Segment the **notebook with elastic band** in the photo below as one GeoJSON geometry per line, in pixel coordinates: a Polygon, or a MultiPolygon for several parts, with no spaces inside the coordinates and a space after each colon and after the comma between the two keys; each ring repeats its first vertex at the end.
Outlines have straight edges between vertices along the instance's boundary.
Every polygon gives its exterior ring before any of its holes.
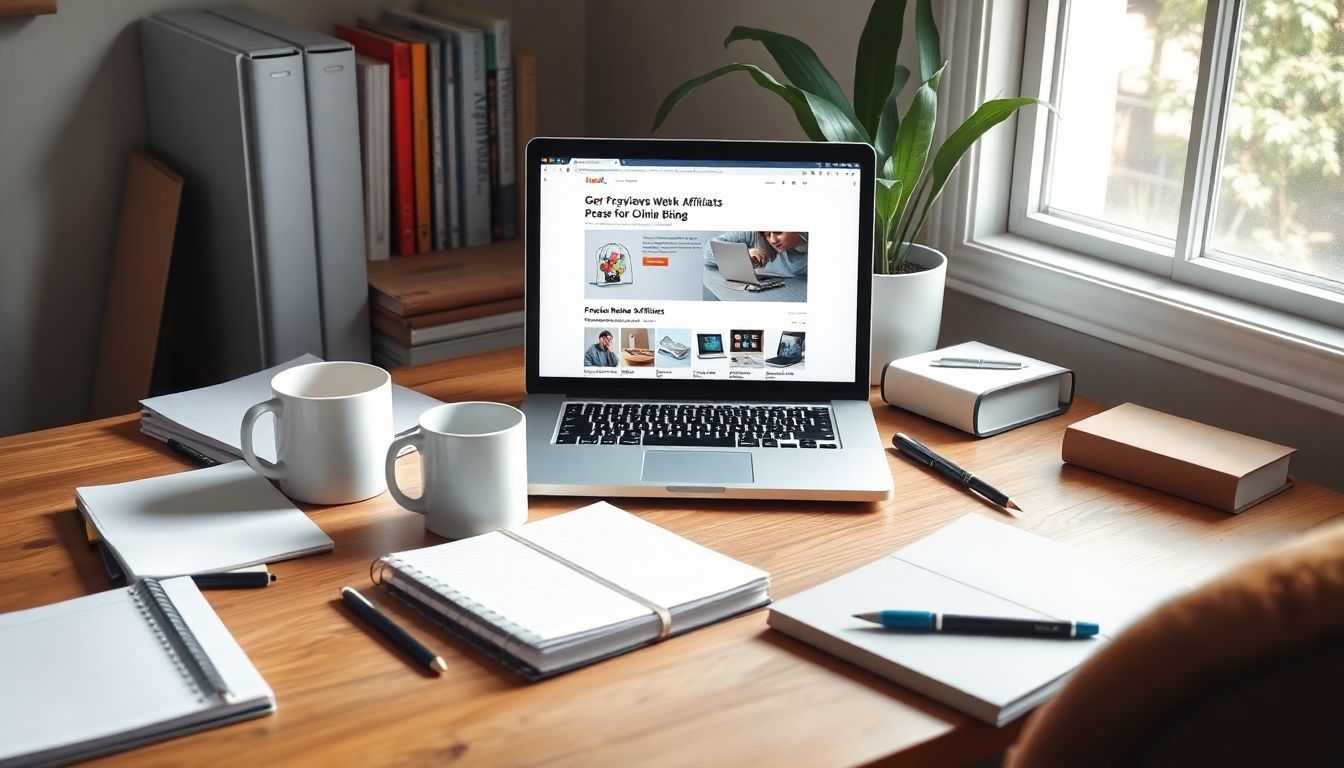
{"type": "Polygon", "coordinates": [[[507,530],[382,557],[372,564],[372,580],[483,652],[529,679],[541,679],[614,656],[765,605],[770,599],[769,574],[709,549],[606,503],[599,503],[507,530]]]}

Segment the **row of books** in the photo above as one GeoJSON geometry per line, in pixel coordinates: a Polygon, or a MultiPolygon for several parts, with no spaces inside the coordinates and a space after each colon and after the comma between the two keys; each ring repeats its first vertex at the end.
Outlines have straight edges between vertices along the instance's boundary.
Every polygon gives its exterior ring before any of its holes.
{"type": "Polygon", "coordinates": [[[522,345],[524,341],[524,254],[520,239],[476,248],[458,249],[375,262],[368,264],[373,341],[373,361],[384,368],[418,364],[522,345]]]}
{"type": "Polygon", "coordinates": [[[416,11],[388,8],[376,19],[359,18],[354,25],[335,25],[334,34],[355,47],[365,194],[366,252],[370,261],[518,238],[520,229],[519,165],[524,139],[536,134],[536,65],[533,56],[513,53],[509,18],[442,0],[419,0],[416,11]]]}

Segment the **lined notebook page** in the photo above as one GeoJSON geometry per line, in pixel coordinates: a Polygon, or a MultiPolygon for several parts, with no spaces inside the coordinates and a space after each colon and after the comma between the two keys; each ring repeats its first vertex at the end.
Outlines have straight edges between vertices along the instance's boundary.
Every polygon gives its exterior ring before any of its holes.
{"type": "MultiPolygon", "coordinates": [[[[480,615],[492,613],[521,630],[528,643],[536,644],[651,615],[651,610],[548,556],[496,532],[450,543],[389,556],[399,569],[413,568],[461,597],[458,601],[481,605],[480,615]]],[[[767,573],[700,546],[601,501],[593,505],[523,526],[517,534],[629,590],[670,609],[737,589],[768,577],[767,573]]]]}

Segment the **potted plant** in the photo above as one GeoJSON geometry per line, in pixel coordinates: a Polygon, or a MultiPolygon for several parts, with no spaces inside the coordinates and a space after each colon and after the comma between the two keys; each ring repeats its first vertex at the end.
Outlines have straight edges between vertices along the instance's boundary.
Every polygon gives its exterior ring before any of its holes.
{"type": "Polygon", "coordinates": [[[723,45],[740,40],[756,40],[766,47],[788,82],[782,82],[754,64],[731,63],[681,84],[665,97],[654,118],[653,131],[657,131],[673,108],[697,87],[734,71],[745,72],[759,85],[779,95],[790,105],[803,131],[814,141],[869,142],[877,154],[878,182],[876,191],[871,378],[875,384],[884,364],[895,358],[936,348],[941,316],[947,257],[939,251],[914,243],[958,162],[979,137],[1026,105],[1046,103],[1034,98],[1003,98],[986,101],[933,151],[939,85],[946,68],[930,0],[916,0],[915,29],[921,72],[910,106],[902,116],[896,103],[913,74],[896,60],[903,33],[906,0],[874,0],[859,41],[852,104],[811,47],[790,36],[750,27],[733,27],[723,45]]]}

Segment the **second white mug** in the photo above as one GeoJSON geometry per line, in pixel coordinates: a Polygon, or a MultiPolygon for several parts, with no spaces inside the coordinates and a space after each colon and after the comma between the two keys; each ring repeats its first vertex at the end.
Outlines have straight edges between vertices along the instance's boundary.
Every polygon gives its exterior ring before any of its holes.
{"type": "Polygon", "coordinates": [[[528,514],[525,416],[520,410],[508,405],[489,402],[462,402],[439,405],[422,413],[417,432],[395,439],[387,449],[385,465],[387,486],[391,495],[403,508],[426,515],[426,527],[432,532],[452,540],[524,524],[528,514]],[[410,446],[421,453],[421,496],[412,498],[405,495],[396,482],[396,459],[403,448],[410,446]]]}

